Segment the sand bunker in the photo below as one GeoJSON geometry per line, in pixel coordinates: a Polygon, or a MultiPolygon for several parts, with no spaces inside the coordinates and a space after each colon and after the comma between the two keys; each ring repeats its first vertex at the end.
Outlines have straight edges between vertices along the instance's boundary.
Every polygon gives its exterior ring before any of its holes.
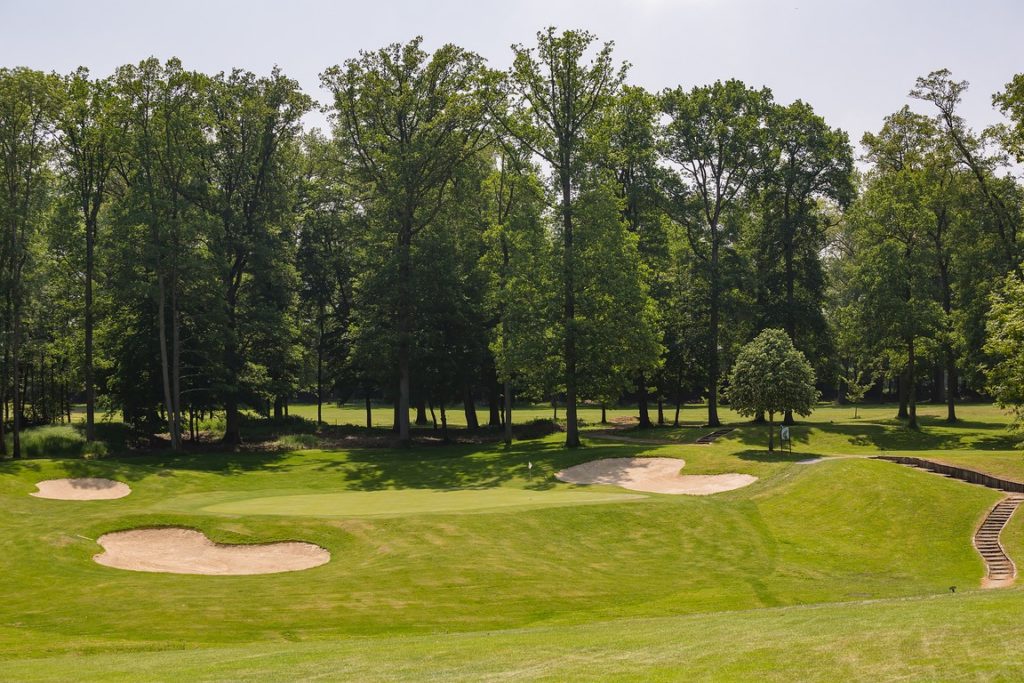
{"type": "Polygon", "coordinates": [[[103,535],[97,541],[106,551],[93,557],[96,562],[106,566],[135,571],[214,575],[241,575],[264,574],[302,570],[328,563],[331,553],[317,545],[303,542],[284,542],[249,545],[228,545],[214,543],[201,532],[182,528],[154,528],[114,532],[103,535]]]}
{"type": "Polygon", "coordinates": [[[568,483],[583,484],[607,484],[638,491],[669,494],[709,495],[740,488],[751,484],[758,479],[751,475],[735,473],[712,475],[683,475],[679,473],[685,462],[674,458],[609,458],[585,463],[568,468],[556,474],[557,478],[568,483]]]}
{"type": "Polygon", "coordinates": [[[131,494],[129,486],[121,482],[100,478],[67,478],[41,481],[36,484],[38,491],[29,494],[40,498],[64,500],[105,500],[121,498],[131,494]]]}

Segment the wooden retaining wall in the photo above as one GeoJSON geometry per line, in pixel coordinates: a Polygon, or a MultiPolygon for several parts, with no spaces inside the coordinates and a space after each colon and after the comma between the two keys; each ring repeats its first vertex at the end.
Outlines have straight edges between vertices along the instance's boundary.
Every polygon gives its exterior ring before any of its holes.
{"type": "Polygon", "coordinates": [[[922,468],[975,484],[1010,492],[1024,493],[1024,483],[1007,480],[959,467],[934,462],[914,457],[896,456],[874,456],[874,458],[922,468]]]}

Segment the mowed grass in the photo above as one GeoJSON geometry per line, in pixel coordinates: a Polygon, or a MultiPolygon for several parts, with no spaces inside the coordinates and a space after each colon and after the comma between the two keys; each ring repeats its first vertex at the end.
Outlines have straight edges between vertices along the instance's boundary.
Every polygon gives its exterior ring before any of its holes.
{"type": "Polygon", "coordinates": [[[444,512],[486,512],[511,508],[529,508],[623,502],[642,499],[646,496],[614,493],[600,493],[572,490],[535,491],[504,487],[484,489],[454,490],[419,489],[309,494],[301,493],[236,497],[211,503],[209,497],[192,498],[188,500],[174,499],[168,503],[167,508],[179,505],[203,512],[239,515],[265,515],[339,517],[354,517],[388,515],[403,515],[444,512]]]}
{"type": "MultiPolygon", "coordinates": [[[[5,600],[0,605],[0,679],[116,679],[125,680],[344,678],[357,680],[522,678],[658,680],[662,679],[875,680],[889,678],[1021,677],[1017,647],[1024,593],[1015,589],[981,592],[983,565],[969,542],[974,529],[1001,494],[913,469],[862,457],[798,464],[812,455],[871,455],[895,442],[923,457],[1012,455],[1012,439],[998,410],[981,406],[967,423],[948,428],[925,421],[921,432],[903,434],[889,406],[852,421],[852,409],[826,409],[796,428],[795,454],[765,452],[762,428],[746,424],[710,447],[685,442],[703,428],[653,430],[654,436],[680,438],[679,445],[645,445],[588,439],[586,448],[567,452],[558,435],[512,447],[463,445],[398,451],[382,449],[130,456],[100,460],[42,459],[0,463],[0,505],[4,509],[0,561],[5,600]],[[127,572],[96,565],[97,537],[108,531],[161,524],[198,528],[220,542],[245,543],[295,539],[318,543],[332,552],[332,562],[312,570],[264,576],[212,577],[127,572]],[[749,487],[709,497],[633,495],[613,486],[574,487],[554,480],[556,470],[591,459],[637,455],[683,458],[683,474],[743,472],[760,478],[749,487]],[[83,503],[30,498],[36,481],[61,476],[106,476],[128,482],[134,493],[120,500],[83,503]]],[[[1004,535],[1011,552],[1024,552],[1024,524],[1016,518],[1004,535]]]]}
{"type": "Polygon", "coordinates": [[[1024,661],[1019,657],[1024,625],[1018,614],[1024,607],[1024,590],[1010,590],[925,597],[643,619],[625,619],[568,626],[544,626],[506,631],[293,642],[274,640],[260,645],[119,653],[89,653],[7,662],[4,671],[15,680],[228,680],[479,681],[484,680],[613,681],[945,681],[962,680],[1015,681],[1024,678],[1024,661]]]}
{"type": "MultiPolygon", "coordinates": [[[[356,402],[339,405],[335,403],[324,403],[322,407],[322,420],[329,425],[345,425],[366,426],[365,405],[356,402]]],[[[517,404],[513,410],[513,424],[524,424],[537,420],[549,420],[554,418],[555,412],[551,405],[539,404],[517,404]]],[[[374,404],[371,413],[374,427],[390,428],[393,424],[394,412],[392,405],[374,404]]],[[[446,407],[446,416],[449,426],[465,427],[467,423],[464,407],[460,404],[446,407]]],[[[590,405],[580,405],[578,409],[578,419],[589,424],[599,424],[601,417],[601,408],[590,405]]],[[[316,420],[318,407],[314,404],[291,404],[289,408],[289,414],[311,420],[316,420]]],[[[636,415],[636,410],[632,408],[615,407],[606,409],[606,416],[610,420],[616,417],[627,417],[636,415]]],[[[486,424],[489,416],[487,407],[483,405],[476,405],[477,420],[482,424],[486,424]]],[[[565,420],[565,407],[559,403],[557,414],[559,420],[565,420]]],[[[434,413],[439,425],[441,418],[439,408],[435,407],[434,413]]],[[[415,410],[410,410],[410,419],[414,420],[416,416],[415,410]]],[[[427,416],[429,421],[431,415],[428,411],[427,416]]],[[[425,428],[433,428],[432,423],[425,428]]]]}
{"type": "MultiPolygon", "coordinates": [[[[843,455],[909,455],[957,465],[1024,482],[1024,453],[1021,449],[1022,436],[1008,431],[1009,417],[1005,412],[991,404],[969,404],[958,406],[958,423],[945,423],[946,406],[925,404],[918,407],[919,430],[906,429],[904,422],[896,419],[896,406],[859,406],[856,419],[853,406],[820,405],[808,418],[799,418],[797,424],[791,428],[792,451],[803,458],[843,455]]],[[[687,419],[680,427],[658,427],[647,430],[629,430],[631,436],[672,440],[711,452],[755,458],[767,447],[768,425],[755,424],[727,409],[719,410],[723,423],[734,430],[709,445],[693,446],[694,440],[712,430],[702,426],[706,420],[706,407],[688,405],[684,413],[687,419]]]]}

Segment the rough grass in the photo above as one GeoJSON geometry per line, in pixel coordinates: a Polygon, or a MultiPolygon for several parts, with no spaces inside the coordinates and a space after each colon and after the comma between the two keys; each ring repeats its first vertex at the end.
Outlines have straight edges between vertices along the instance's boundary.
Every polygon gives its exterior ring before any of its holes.
{"type": "MultiPolygon", "coordinates": [[[[712,446],[620,444],[589,439],[587,448],[566,452],[558,435],[505,448],[467,445],[424,449],[158,454],[92,460],[47,458],[0,464],[0,505],[5,512],[0,545],[0,572],[7,590],[0,606],[0,671],[6,679],[279,679],[305,678],[478,680],[492,678],[657,680],[662,679],[831,680],[1019,678],[1020,590],[978,591],[984,567],[970,544],[971,533],[1000,493],[894,464],[863,458],[830,459],[810,466],[796,463],[812,455],[870,455],[893,443],[923,457],[1010,457],[1004,419],[985,406],[965,424],[949,428],[925,422],[920,432],[903,433],[888,407],[854,422],[826,409],[797,430],[796,454],[765,452],[762,429],[746,425],[712,446]],[[132,573],[95,565],[96,537],[109,530],[162,524],[195,527],[219,542],[309,540],[331,550],[332,562],[309,571],[254,577],[207,577],[132,573]],[[750,487],[710,497],[648,495],[615,503],[628,492],[612,487],[574,487],[554,480],[554,471],[589,459],[635,455],[683,457],[687,473],[745,472],[760,478],[750,487]],[[81,503],[30,498],[36,480],[61,476],[106,476],[130,483],[134,493],[121,500],[81,503]],[[435,505],[438,490],[455,488],[468,502],[459,510],[435,505]]],[[[1015,518],[1005,536],[1011,552],[1024,552],[1024,523],[1015,518]]],[[[693,430],[657,430],[658,437],[698,434],[693,430]]]]}
{"type": "MultiPolygon", "coordinates": [[[[28,429],[23,431],[20,436],[22,456],[26,458],[74,458],[81,457],[86,451],[86,440],[79,430],[70,425],[55,425],[28,429]]],[[[6,438],[8,453],[12,450],[12,439],[9,434],[6,438]]]]}

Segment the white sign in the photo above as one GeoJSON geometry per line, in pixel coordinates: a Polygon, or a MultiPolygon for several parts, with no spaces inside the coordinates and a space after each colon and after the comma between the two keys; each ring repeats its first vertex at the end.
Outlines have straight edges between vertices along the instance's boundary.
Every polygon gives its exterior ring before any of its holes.
{"type": "Polygon", "coordinates": [[[780,429],[780,439],[784,442],[790,440],[790,430],[788,426],[782,426],[780,429]]]}

